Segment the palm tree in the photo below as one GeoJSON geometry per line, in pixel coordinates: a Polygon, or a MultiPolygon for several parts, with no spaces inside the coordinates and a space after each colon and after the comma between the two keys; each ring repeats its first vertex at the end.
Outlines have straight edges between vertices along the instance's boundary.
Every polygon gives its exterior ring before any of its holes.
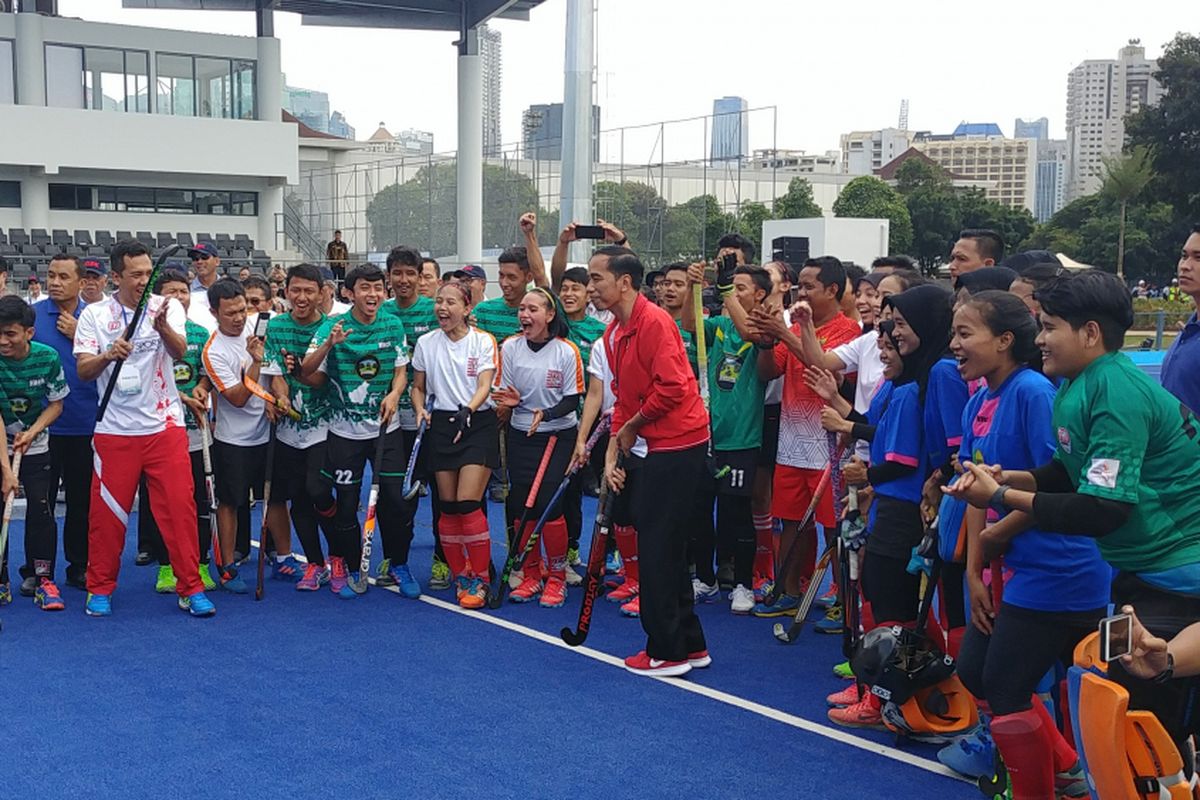
{"type": "Polygon", "coordinates": [[[1128,204],[1140,195],[1154,176],[1151,153],[1145,146],[1139,145],[1119,157],[1102,157],[1103,191],[1119,202],[1120,210],[1118,248],[1116,266],[1116,275],[1124,281],[1123,267],[1125,248],[1126,217],[1128,204]]]}

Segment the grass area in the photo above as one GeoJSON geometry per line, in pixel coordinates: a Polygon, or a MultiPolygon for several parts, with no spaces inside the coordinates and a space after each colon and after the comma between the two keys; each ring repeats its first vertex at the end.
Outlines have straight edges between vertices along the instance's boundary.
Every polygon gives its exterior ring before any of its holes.
{"type": "MultiPolygon", "coordinates": [[[[1139,349],[1143,341],[1147,338],[1154,339],[1156,333],[1152,330],[1147,331],[1131,331],[1126,333],[1124,349],[1139,349]]],[[[1178,335],[1177,331],[1164,331],[1163,338],[1162,349],[1167,349],[1178,335]]]]}

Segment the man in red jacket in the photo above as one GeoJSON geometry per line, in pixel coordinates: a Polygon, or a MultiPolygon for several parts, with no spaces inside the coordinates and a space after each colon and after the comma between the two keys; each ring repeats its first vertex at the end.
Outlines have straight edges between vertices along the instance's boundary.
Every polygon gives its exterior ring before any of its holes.
{"type": "Polygon", "coordinates": [[[655,491],[636,493],[633,512],[638,532],[641,620],[647,638],[646,649],[624,660],[627,670],[639,675],[678,676],[711,663],[701,625],[693,609],[693,591],[687,565],[687,521],[706,471],[706,446],[709,436],[708,419],[678,329],[670,315],[640,294],[644,268],[637,256],[625,247],[609,246],[598,249],[589,260],[590,293],[595,307],[613,312],[614,320],[603,334],[613,376],[612,388],[616,399],[612,420],[613,431],[606,459],[606,476],[614,492],[622,490],[626,475],[616,465],[618,448],[628,454],[638,436],[644,438],[649,449],[638,478],[655,491]]]}

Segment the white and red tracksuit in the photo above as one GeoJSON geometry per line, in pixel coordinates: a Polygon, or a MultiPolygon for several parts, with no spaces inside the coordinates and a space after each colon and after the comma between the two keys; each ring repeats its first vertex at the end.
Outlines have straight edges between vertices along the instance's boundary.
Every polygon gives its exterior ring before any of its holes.
{"type": "MultiPolygon", "coordinates": [[[[170,558],[180,597],[204,590],[198,574],[199,554],[194,495],[186,429],[173,375],[173,362],[160,335],[153,328],[153,319],[160,313],[166,313],[169,326],[183,338],[185,334],[185,314],[179,302],[152,295],[146,312],[132,338],[133,352],[126,361],[102,421],[97,423],[93,439],[94,463],[89,524],[88,592],[109,596],[115,589],[133,499],[142,475],[147,477],[151,506],[170,558]]],[[[110,299],[87,306],[79,318],[73,348],[75,354],[102,354],[123,333],[135,311],[123,306],[115,293],[110,299]]],[[[102,397],[115,369],[111,364],[97,379],[97,389],[102,397]]]]}

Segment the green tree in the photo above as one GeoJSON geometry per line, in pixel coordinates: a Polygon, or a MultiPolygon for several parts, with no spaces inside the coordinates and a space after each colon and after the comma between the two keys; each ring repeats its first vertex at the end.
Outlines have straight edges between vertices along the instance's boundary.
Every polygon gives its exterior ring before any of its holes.
{"type": "Polygon", "coordinates": [[[905,160],[896,171],[896,189],[901,195],[906,197],[919,189],[937,189],[949,192],[953,191],[952,182],[949,175],[940,165],[920,157],[914,156],[905,160]]]}
{"type": "Polygon", "coordinates": [[[773,204],[774,219],[793,219],[817,217],[823,216],[823,211],[814,199],[812,187],[809,181],[802,177],[793,177],[789,183],[786,193],[777,198],[773,204]]]}
{"type": "Polygon", "coordinates": [[[1179,214],[1188,219],[1200,219],[1200,134],[1200,57],[1200,36],[1180,32],[1165,48],[1157,63],[1155,75],[1166,92],[1157,105],[1146,107],[1125,121],[1129,146],[1143,146],[1149,149],[1156,174],[1150,192],[1156,199],[1172,205],[1179,214]]]}
{"type": "Polygon", "coordinates": [[[712,195],[706,194],[686,200],[682,206],[690,211],[701,224],[701,237],[695,241],[692,249],[688,251],[689,257],[708,257],[715,254],[717,243],[723,235],[735,229],[735,221],[733,215],[727,213],[722,210],[718,200],[712,195]]]}
{"type": "Polygon", "coordinates": [[[903,253],[908,251],[912,243],[913,229],[911,218],[907,207],[897,191],[879,179],[872,176],[861,176],[850,181],[843,189],[833,206],[834,216],[857,218],[885,218],[889,220],[889,253],[903,253]]]}
{"type": "Polygon", "coordinates": [[[756,202],[746,202],[741,204],[736,222],[735,229],[754,243],[758,260],[766,260],[763,255],[762,228],[763,222],[775,218],[771,211],[764,204],[756,202]]]}
{"type": "Polygon", "coordinates": [[[1124,156],[1102,158],[1104,182],[1101,190],[1109,195],[1117,202],[1119,209],[1119,228],[1116,261],[1116,275],[1123,279],[1126,242],[1127,212],[1129,204],[1140,196],[1154,176],[1149,149],[1144,146],[1136,145],[1124,156]]]}
{"type": "Polygon", "coordinates": [[[1006,245],[1007,252],[1014,252],[1021,248],[1036,226],[1036,222],[1027,208],[1015,209],[993,200],[988,199],[983,191],[978,189],[970,189],[959,192],[960,212],[959,229],[972,228],[988,228],[1000,233],[1006,245]]]}

